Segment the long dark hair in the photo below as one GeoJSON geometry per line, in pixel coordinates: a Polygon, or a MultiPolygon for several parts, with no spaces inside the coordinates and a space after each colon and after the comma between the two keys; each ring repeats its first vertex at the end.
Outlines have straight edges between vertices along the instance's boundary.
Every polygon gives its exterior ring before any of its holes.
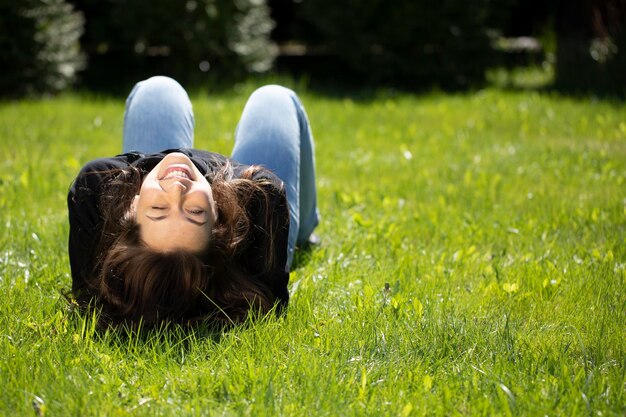
{"type": "Polygon", "coordinates": [[[146,172],[134,166],[111,174],[100,200],[100,210],[104,217],[103,231],[99,246],[101,255],[86,289],[76,299],[81,306],[100,310],[100,326],[125,324],[134,327],[141,322],[145,327],[165,321],[187,324],[201,322],[220,325],[236,324],[245,321],[250,312],[264,314],[271,310],[276,300],[262,278],[274,265],[274,233],[267,187],[274,186],[269,180],[254,179],[261,167],[251,166],[236,178],[228,161],[218,173],[206,175],[211,184],[218,213],[208,248],[200,255],[184,251],[158,252],[147,247],[140,238],[140,227],[129,213],[130,202],[139,191],[146,172]],[[250,270],[238,256],[254,243],[258,224],[263,224],[264,243],[259,248],[264,260],[262,269],[250,270]]]}

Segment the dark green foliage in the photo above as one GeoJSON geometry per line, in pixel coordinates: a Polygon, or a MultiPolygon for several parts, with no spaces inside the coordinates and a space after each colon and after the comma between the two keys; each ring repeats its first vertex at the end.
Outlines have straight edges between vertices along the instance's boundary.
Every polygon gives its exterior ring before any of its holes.
{"type": "Polygon", "coordinates": [[[0,80],[0,95],[12,95],[28,93],[54,92],[66,88],[74,81],[76,72],[82,67],[84,62],[81,55],[78,41],[83,31],[83,18],[81,14],[74,11],[72,6],[64,0],[0,0],[0,66],[2,73],[0,80]]]}
{"type": "Polygon", "coordinates": [[[87,18],[86,34],[81,41],[89,56],[90,65],[84,76],[88,84],[108,84],[111,80],[122,81],[134,81],[139,78],[157,74],[171,75],[186,84],[204,79],[209,75],[220,78],[227,76],[239,76],[252,72],[263,72],[270,68],[275,54],[275,47],[268,38],[274,24],[269,15],[269,10],[263,0],[193,0],[185,1],[163,0],[137,0],[133,1],[113,0],[73,0],[77,7],[84,12],[87,18]]]}
{"type": "Polygon", "coordinates": [[[626,1],[622,0],[561,0],[556,3],[556,26],[557,46],[556,87],[561,90],[582,92],[593,91],[603,94],[626,96],[626,1]]]}
{"type": "Polygon", "coordinates": [[[491,39],[496,32],[492,31],[503,19],[509,0],[479,0],[470,2],[450,0],[401,0],[390,2],[379,0],[348,0],[339,2],[334,0],[317,0],[302,3],[300,10],[304,19],[314,27],[317,32],[311,35],[336,59],[344,70],[364,80],[418,87],[437,85],[444,87],[462,87],[482,83],[485,70],[493,58],[491,39]]]}

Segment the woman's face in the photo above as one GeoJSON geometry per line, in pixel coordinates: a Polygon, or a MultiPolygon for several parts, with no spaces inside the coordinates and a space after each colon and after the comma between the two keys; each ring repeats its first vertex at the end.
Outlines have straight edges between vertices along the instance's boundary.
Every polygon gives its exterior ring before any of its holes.
{"type": "Polygon", "coordinates": [[[140,227],[142,240],[152,249],[165,252],[178,249],[199,253],[207,247],[211,235],[211,231],[217,217],[217,209],[214,201],[210,184],[189,158],[181,153],[169,153],[149,173],[144,179],[139,193],[133,201],[131,208],[140,227]]]}

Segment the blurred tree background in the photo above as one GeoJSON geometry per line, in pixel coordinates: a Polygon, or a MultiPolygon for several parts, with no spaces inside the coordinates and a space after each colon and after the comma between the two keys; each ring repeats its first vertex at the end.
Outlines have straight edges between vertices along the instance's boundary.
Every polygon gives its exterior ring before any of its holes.
{"type": "Polygon", "coordinates": [[[26,0],[16,1],[0,0],[0,95],[19,95],[61,90],[68,87],[75,81],[77,72],[85,67],[85,59],[80,50],[79,39],[83,32],[84,20],[82,14],[76,12],[73,7],[64,0],[26,0]]]}
{"type": "Polygon", "coordinates": [[[207,84],[226,85],[254,74],[276,71],[333,85],[367,86],[385,85],[415,90],[432,88],[465,89],[483,86],[490,69],[536,66],[553,72],[553,87],[568,91],[624,94],[626,86],[626,0],[430,0],[343,0],[20,0],[0,0],[0,94],[6,96],[60,91],[72,85],[84,88],[123,92],[138,79],[157,74],[171,75],[187,86],[207,84]]]}
{"type": "Polygon", "coordinates": [[[227,81],[243,77],[247,74],[265,72],[271,69],[277,49],[269,37],[274,26],[268,5],[262,0],[70,0],[86,16],[85,33],[81,41],[84,50],[89,58],[89,66],[83,75],[82,81],[91,87],[105,85],[112,79],[127,83],[156,74],[171,75],[185,85],[195,84],[210,77],[217,81],[227,81]]]}

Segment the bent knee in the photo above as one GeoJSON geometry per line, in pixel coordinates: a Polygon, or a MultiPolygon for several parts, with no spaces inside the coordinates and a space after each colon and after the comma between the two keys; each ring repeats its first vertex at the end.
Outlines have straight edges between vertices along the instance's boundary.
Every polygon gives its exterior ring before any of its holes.
{"type": "Polygon", "coordinates": [[[252,93],[251,97],[254,97],[255,99],[276,100],[287,99],[292,100],[297,97],[296,93],[292,90],[286,87],[279,85],[274,84],[270,84],[258,88],[252,93]]]}
{"type": "Polygon", "coordinates": [[[134,94],[131,93],[131,97],[153,100],[159,101],[162,99],[184,99],[189,100],[185,90],[175,79],[165,76],[154,76],[138,83],[135,88],[134,94]]]}
{"type": "Polygon", "coordinates": [[[174,79],[170,77],[166,76],[154,76],[140,82],[141,88],[158,89],[181,88],[183,87],[174,79]]]}

